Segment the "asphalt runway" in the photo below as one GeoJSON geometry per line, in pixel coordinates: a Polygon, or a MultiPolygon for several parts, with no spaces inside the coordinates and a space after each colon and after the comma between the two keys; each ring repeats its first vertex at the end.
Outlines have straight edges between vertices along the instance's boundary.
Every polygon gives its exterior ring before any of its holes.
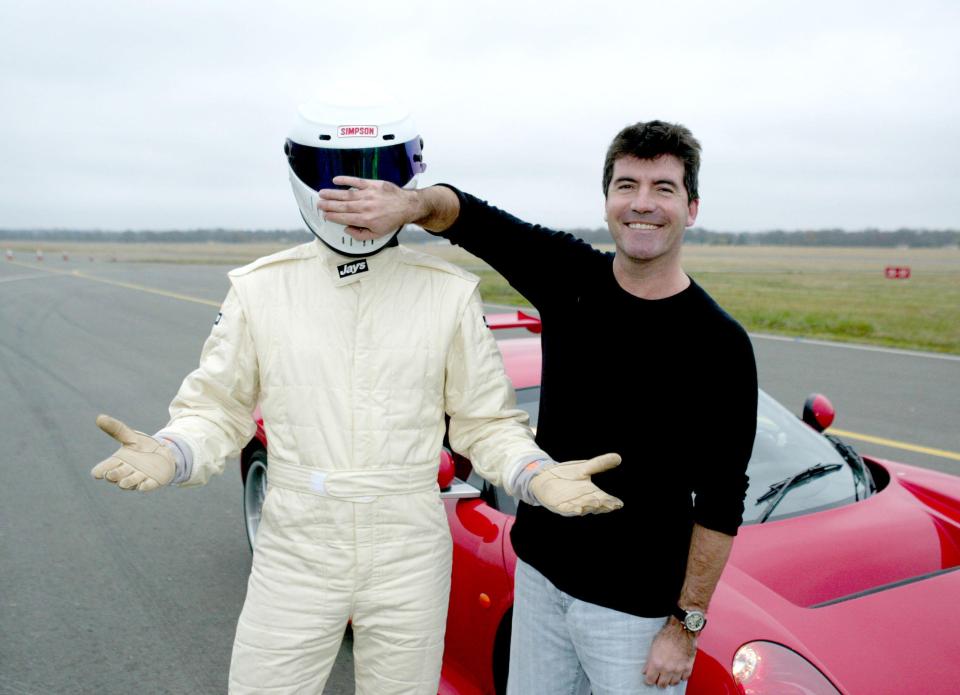
{"type": "MultiPolygon", "coordinates": [[[[251,559],[242,528],[241,489],[237,462],[229,462],[223,475],[204,488],[164,490],[150,494],[126,493],[91,478],[88,470],[116,447],[93,423],[99,411],[115,415],[137,428],[152,432],[165,423],[167,405],[183,377],[196,366],[200,350],[228,287],[225,266],[134,264],[49,260],[39,263],[21,255],[15,262],[0,261],[0,433],[7,461],[0,499],[0,693],[43,695],[67,693],[166,693],[190,695],[225,692],[233,632],[243,599],[251,559]]],[[[827,394],[838,408],[837,427],[860,438],[849,438],[863,452],[960,474],[960,360],[754,337],[762,386],[796,413],[812,390],[827,394]],[[862,438],[889,439],[883,446],[862,438]]],[[[352,669],[347,642],[326,693],[352,693],[352,669]]]]}

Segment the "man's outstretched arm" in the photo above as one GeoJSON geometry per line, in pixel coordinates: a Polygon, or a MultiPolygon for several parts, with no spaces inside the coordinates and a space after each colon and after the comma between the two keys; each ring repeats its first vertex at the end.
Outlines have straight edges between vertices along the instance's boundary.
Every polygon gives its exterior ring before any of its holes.
{"type": "MultiPolygon", "coordinates": [[[[734,537],[696,524],[692,532],[685,578],[678,605],[685,610],[695,609],[705,613],[731,551],[734,537]]],[[[665,687],[687,680],[691,675],[696,654],[696,636],[686,630],[676,617],[671,616],[655,638],[651,646],[644,670],[647,683],[665,687]]]]}
{"type": "Polygon", "coordinates": [[[551,304],[571,299],[575,293],[576,281],[592,268],[602,273],[608,262],[602,253],[570,234],[527,223],[474,197],[443,184],[416,191],[402,189],[385,182],[338,176],[334,181],[339,185],[351,186],[352,190],[323,189],[319,193],[317,208],[332,222],[346,225],[349,234],[359,240],[370,240],[395,231],[406,223],[415,223],[429,231],[442,236],[488,263],[534,306],[542,311],[551,304]]]}
{"type": "Polygon", "coordinates": [[[368,239],[382,237],[409,223],[416,224],[433,233],[443,232],[453,225],[459,214],[459,200],[453,191],[443,186],[433,186],[418,190],[403,189],[389,182],[344,176],[338,176],[333,179],[334,184],[350,186],[349,190],[333,189],[320,190],[317,206],[329,221],[347,226],[347,232],[358,239],[368,239]]]}

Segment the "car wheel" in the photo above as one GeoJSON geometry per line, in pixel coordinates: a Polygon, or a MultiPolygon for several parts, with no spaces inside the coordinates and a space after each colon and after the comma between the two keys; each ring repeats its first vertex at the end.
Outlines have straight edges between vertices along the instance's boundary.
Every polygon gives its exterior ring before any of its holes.
{"type": "Polygon", "coordinates": [[[245,527],[249,545],[252,551],[254,547],[256,534],[260,523],[263,504],[267,489],[267,453],[263,449],[259,449],[250,456],[244,479],[244,490],[243,499],[245,527]]]}

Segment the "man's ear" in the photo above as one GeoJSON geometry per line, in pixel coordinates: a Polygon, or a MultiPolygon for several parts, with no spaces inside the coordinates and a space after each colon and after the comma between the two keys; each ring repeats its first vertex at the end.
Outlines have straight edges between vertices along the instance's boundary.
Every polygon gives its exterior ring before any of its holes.
{"type": "Polygon", "coordinates": [[[689,202],[688,207],[688,219],[685,227],[691,227],[695,222],[699,209],[699,205],[700,199],[698,198],[689,202]]]}

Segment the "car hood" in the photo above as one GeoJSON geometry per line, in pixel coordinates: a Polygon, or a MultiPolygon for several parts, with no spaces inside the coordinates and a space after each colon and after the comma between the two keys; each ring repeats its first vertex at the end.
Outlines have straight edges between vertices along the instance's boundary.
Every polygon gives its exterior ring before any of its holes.
{"type": "MultiPolygon", "coordinates": [[[[946,692],[955,686],[956,664],[960,662],[960,621],[956,620],[956,597],[960,595],[960,478],[890,462],[882,462],[891,479],[884,489],[869,499],[832,510],[741,529],[710,612],[711,622],[718,627],[737,626],[732,630],[718,629],[713,653],[729,667],[734,651],[745,641],[766,640],[782,643],[803,655],[846,692],[946,692]]],[[[703,647],[712,642],[705,631],[703,647]]]]}

